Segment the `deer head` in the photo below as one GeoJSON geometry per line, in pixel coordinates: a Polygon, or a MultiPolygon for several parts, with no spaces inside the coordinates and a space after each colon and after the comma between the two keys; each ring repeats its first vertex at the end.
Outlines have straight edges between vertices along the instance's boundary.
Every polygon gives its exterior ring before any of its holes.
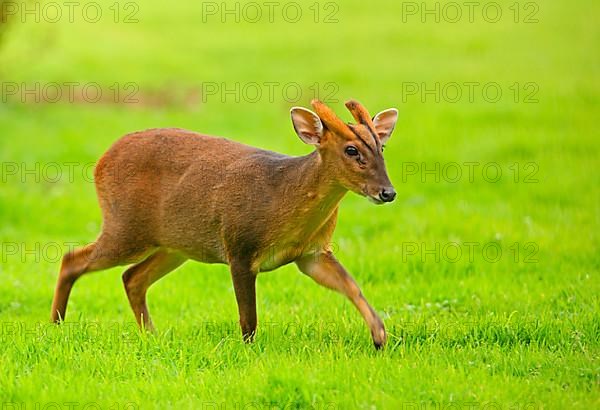
{"type": "Polygon", "coordinates": [[[315,99],[311,104],[315,112],[301,107],[294,107],[291,111],[292,121],[296,132],[302,141],[315,146],[330,177],[347,189],[365,197],[377,204],[394,201],[396,193],[388,176],[383,155],[383,148],[391,136],[398,117],[398,111],[393,108],[383,111],[372,117],[362,105],[353,99],[345,103],[357,124],[344,123],[327,105],[315,99]]]}

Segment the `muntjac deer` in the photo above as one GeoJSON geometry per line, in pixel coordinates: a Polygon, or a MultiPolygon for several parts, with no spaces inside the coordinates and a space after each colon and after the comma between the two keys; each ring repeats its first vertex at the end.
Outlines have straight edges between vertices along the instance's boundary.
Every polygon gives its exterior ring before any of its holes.
{"type": "Polygon", "coordinates": [[[358,124],[345,124],[322,102],[315,100],[311,104],[316,112],[297,107],[290,111],[295,131],[302,141],[316,148],[307,156],[293,157],[252,147],[226,139],[207,136],[179,129],[153,129],[127,135],[116,142],[100,159],[95,169],[95,184],[103,216],[102,232],[94,243],[68,253],[64,256],[54,295],[51,316],[56,323],[64,320],[70,292],[75,281],[85,273],[102,270],[121,265],[131,265],[123,275],[124,286],[139,327],[153,330],[146,302],[146,293],[150,285],[189,259],[207,263],[229,264],[239,312],[239,320],[244,340],[252,341],[257,325],[255,282],[257,274],[294,262],[302,272],[324,286],[344,294],[358,309],[369,327],[376,348],[382,347],[387,340],[384,325],[353,279],[333,255],[329,246],[336,223],[339,202],[349,189],[377,204],[393,201],[396,194],[388,177],[382,151],[396,124],[398,113],[396,109],[388,109],[372,117],[356,100],[345,103],[358,124]],[[127,168],[127,177],[117,171],[127,168]]]}

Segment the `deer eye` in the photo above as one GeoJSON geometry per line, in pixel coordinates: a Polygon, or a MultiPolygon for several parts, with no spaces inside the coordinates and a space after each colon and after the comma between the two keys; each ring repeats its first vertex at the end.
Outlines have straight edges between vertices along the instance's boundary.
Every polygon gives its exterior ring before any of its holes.
{"type": "Polygon", "coordinates": [[[347,146],[345,150],[346,155],[351,156],[355,156],[359,155],[359,152],[356,147],[352,146],[347,146]]]}

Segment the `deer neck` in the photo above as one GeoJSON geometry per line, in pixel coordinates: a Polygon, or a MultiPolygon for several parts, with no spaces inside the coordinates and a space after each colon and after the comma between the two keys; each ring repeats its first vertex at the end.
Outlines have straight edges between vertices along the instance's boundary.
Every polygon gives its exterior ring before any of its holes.
{"type": "Polygon", "coordinates": [[[341,200],[347,191],[333,176],[334,172],[328,165],[317,151],[303,157],[295,158],[296,162],[289,170],[291,174],[289,180],[293,181],[289,186],[294,188],[289,193],[293,202],[297,207],[295,214],[302,218],[305,222],[307,228],[317,228],[329,219],[337,208],[341,200]]]}

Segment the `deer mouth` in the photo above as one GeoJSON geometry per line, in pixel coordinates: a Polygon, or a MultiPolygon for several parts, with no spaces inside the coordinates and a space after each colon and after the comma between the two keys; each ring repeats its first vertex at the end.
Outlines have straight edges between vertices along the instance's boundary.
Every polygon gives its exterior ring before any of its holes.
{"type": "Polygon", "coordinates": [[[385,203],[379,196],[380,195],[373,195],[369,193],[367,187],[363,187],[360,193],[363,196],[370,200],[368,201],[377,205],[381,205],[385,203]]]}
{"type": "Polygon", "coordinates": [[[370,202],[375,204],[377,205],[381,205],[385,203],[385,202],[378,197],[372,196],[370,195],[367,197],[370,202]]]}

